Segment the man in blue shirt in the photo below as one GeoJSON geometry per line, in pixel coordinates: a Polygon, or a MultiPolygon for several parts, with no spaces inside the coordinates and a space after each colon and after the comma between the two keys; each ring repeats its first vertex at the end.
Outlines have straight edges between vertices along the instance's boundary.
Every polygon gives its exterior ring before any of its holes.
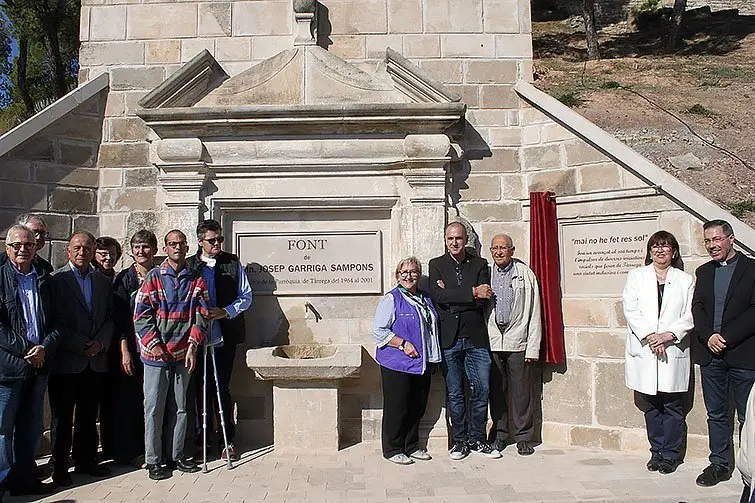
{"type": "MultiPolygon", "coordinates": [[[[222,459],[229,457],[233,461],[238,459],[233,443],[235,432],[235,425],[233,419],[233,404],[229,389],[237,345],[244,341],[246,331],[243,312],[250,307],[252,300],[252,291],[243,267],[240,262],[238,256],[222,251],[223,238],[221,225],[216,220],[204,220],[197,226],[197,236],[200,248],[196,255],[187,260],[188,266],[200,272],[207,285],[210,299],[210,319],[215,321],[212,324],[212,333],[207,334],[207,343],[215,345],[215,351],[217,370],[223,413],[229,445],[227,451],[223,448],[221,454],[222,459]]],[[[220,418],[214,379],[208,378],[208,405],[211,405],[219,444],[223,443],[220,418]]],[[[213,376],[212,362],[208,361],[208,376],[213,376]]],[[[201,368],[193,376],[194,381],[203,373],[201,368]]],[[[201,393],[196,398],[201,406],[201,393]]],[[[194,389],[201,390],[195,383],[194,389]]],[[[200,354],[199,362],[204,361],[200,354]]]]}
{"type": "Polygon", "coordinates": [[[51,485],[42,483],[35,478],[35,457],[43,432],[44,397],[47,384],[47,362],[58,345],[58,333],[53,326],[55,318],[52,314],[54,291],[48,272],[34,259],[37,244],[33,230],[21,225],[14,225],[7,232],[5,244],[7,260],[0,268],[0,496],[7,488],[13,495],[32,494],[47,494],[51,485]]]}

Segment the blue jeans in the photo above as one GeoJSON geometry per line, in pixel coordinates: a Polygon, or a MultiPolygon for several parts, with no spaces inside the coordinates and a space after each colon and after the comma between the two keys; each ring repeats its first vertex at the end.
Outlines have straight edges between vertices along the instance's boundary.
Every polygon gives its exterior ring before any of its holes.
{"type": "Polygon", "coordinates": [[[707,366],[701,366],[703,396],[706,409],[709,435],[710,463],[727,468],[731,471],[730,460],[733,460],[731,426],[729,419],[728,400],[730,388],[733,392],[739,427],[737,431],[741,432],[745,417],[747,400],[752,386],[755,381],[755,370],[751,370],[731,367],[722,359],[714,358],[707,366]]]}
{"type": "Polygon", "coordinates": [[[7,383],[0,383],[0,483],[4,482],[8,486],[23,486],[31,482],[36,465],[35,458],[43,432],[44,397],[47,383],[47,375],[35,375],[26,379],[7,383]]]}
{"type": "Polygon", "coordinates": [[[451,422],[453,443],[459,443],[485,441],[486,437],[486,430],[491,361],[488,349],[474,347],[468,338],[457,338],[452,347],[443,350],[442,370],[446,381],[447,395],[447,412],[451,422]],[[465,376],[470,388],[469,405],[467,410],[465,395],[465,376]]]}

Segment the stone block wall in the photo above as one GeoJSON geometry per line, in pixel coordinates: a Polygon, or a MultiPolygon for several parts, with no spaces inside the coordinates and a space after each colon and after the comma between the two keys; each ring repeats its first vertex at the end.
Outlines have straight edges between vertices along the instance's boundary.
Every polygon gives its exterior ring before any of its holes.
{"type": "MultiPolygon", "coordinates": [[[[501,198],[491,204],[509,206],[512,222],[494,222],[491,211],[472,218],[481,236],[484,257],[491,261],[487,247],[493,234],[503,231],[511,234],[517,247],[516,255],[527,262],[529,254],[529,207],[525,198],[530,191],[550,190],[564,197],[557,199],[559,223],[617,218],[633,218],[651,215],[658,217],[658,228],[672,232],[678,238],[686,272],[691,273],[709,258],[702,244],[702,222],[663,196],[650,194],[645,196],[627,197],[631,193],[648,185],[536,109],[525,107],[519,113],[519,130],[508,128],[506,133],[494,132],[494,141],[517,143],[511,136],[521,134],[521,144],[516,150],[521,162],[519,167],[501,176],[501,198]]],[[[543,414],[543,440],[553,444],[570,445],[629,451],[648,451],[643,415],[634,405],[633,394],[624,384],[624,349],[627,330],[622,308],[621,291],[606,295],[564,293],[563,302],[567,363],[565,369],[544,365],[541,403],[543,414]]],[[[699,368],[697,369],[689,402],[694,405],[688,417],[687,456],[704,457],[707,453],[707,426],[700,386],[699,368]]],[[[471,216],[467,210],[469,203],[461,202],[462,213],[471,216]]],[[[562,250],[570,244],[561,242],[562,250]]]]}
{"type": "Polygon", "coordinates": [[[97,215],[99,176],[96,163],[101,135],[104,107],[104,92],[82,103],[69,114],[53,122],[36,134],[0,157],[0,228],[7,228],[19,213],[31,211],[42,215],[49,227],[50,239],[40,254],[57,266],[65,264],[67,239],[74,230],[87,230],[97,235],[99,231],[99,219],[97,215]]]}

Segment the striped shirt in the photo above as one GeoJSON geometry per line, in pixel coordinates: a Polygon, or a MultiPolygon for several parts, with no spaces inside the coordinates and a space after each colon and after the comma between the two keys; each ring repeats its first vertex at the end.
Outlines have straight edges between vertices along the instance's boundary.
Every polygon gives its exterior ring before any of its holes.
{"type": "Polygon", "coordinates": [[[161,342],[177,364],[183,362],[190,342],[201,344],[204,340],[208,324],[207,320],[209,299],[206,283],[196,271],[185,267],[176,273],[166,259],[160,266],[153,269],[146,276],[135,298],[134,323],[141,359],[146,365],[163,366],[165,362],[153,356],[151,350],[161,342]]]}

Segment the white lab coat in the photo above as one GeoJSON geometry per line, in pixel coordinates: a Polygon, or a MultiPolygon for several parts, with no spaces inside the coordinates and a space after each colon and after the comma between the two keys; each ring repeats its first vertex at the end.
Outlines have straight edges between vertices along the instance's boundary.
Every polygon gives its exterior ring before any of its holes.
{"type": "Polygon", "coordinates": [[[670,268],[667,274],[660,314],[658,309],[657,282],[652,264],[629,271],[623,294],[623,309],[628,328],[625,356],[625,381],[627,387],[648,395],[655,395],[659,392],[687,392],[691,365],[688,334],[693,327],[693,320],[691,306],[694,287],[694,280],[692,276],[676,268],[670,268]],[[650,333],[673,332],[677,341],[667,344],[666,351],[667,358],[661,360],[653,353],[645,339],[650,333]]]}

